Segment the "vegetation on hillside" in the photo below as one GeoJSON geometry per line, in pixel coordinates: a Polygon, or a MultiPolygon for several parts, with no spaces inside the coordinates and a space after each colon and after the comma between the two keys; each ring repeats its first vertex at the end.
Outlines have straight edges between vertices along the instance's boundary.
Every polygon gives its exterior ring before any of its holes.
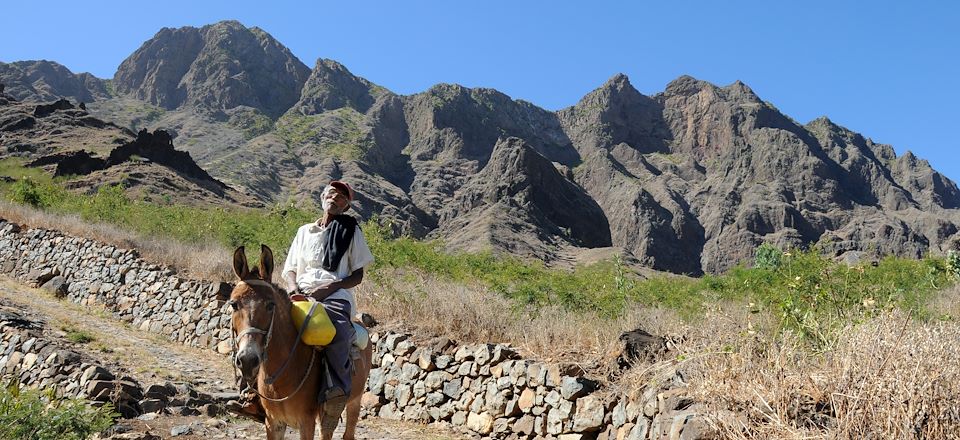
{"type": "MultiPolygon", "coordinates": [[[[723,301],[747,302],[753,313],[768,313],[777,318],[779,328],[793,330],[818,347],[833,341],[837,330],[893,308],[902,308],[918,318],[953,318],[935,315],[924,307],[936,291],[954,283],[958,260],[933,257],[917,260],[888,257],[878,262],[850,267],[822,256],[815,247],[783,251],[768,245],[759,247],[753,267],[740,266],[722,275],[693,278],[665,275],[644,279],[628,271],[618,259],[577,268],[571,271],[547,268],[541,264],[487,253],[451,255],[443,251],[441,243],[391,236],[389,227],[373,219],[362,225],[377,260],[370,276],[389,290],[393,277],[379,276],[383,269],[412,269],[446,281],[478,284],[511,300],[519,307],[558,306],[568,310],[589,312],[610,318],[620,316],[634,304],[673,309],[688,319],[700,316],[706,306],[723,301]]],[[[15,202],[55,212],[74,213],[89,222],[116,224],[145,234],[190,243],[214,240],[230,249],[242,245],[255,250],[261,242],[273,248],[278,261],[282,261],[298,226],[314,220],[320,213],[313,207],[300,205],[278,205],[269,210],[236,210],[163,205],[129,199],[120,186],[102,186],[94,195],[82,196],[72,195],[54,182],[39,182],[26,177],[9,186],[8,197],[15,202]]]]}
{"type": "Polygon", "coordinates": [[[84,440],[110,427],[117,415],[109,404],[94,409],[80,400],[58,398],[53,390],[45,391],[22,389],[15,381],[0,390],[0,438],[11,440],[84,440]]]}
{"type": "MultiPolygon", "coordinates": [[[[676,343],[666,357],[627,371],[615,385],[625,392],[640,390],[658,368],[681,366],[692,393],[711,408],[736,413],[738,418],[720,418],[715,422],[727,438],[950,438],[959,434],[960,418],[950,403],[960,390],[960,352],[948,343],[960,333],[956,317],[960,256],[928,257],[918,260],[889,257],[850,266],[821,255],[817,248],[781,250],[767,244],[758,247],[754,261],[721,274],[694,278],[666,275],[645,278],[631,272],[618,258],[568,271],[492,254],[447,254],[440,243],[390,235],[391,227],[372,219],[362,225],[377,260],[358,294],[362,308],[389,322],[401,322],[424,333],[440,334],[462,340],[511,342],[532,357],[571,360],[596,372],[611,371],[605,356],[621,331],[638,327],[659,335],[667,335],[676,343]]],[[[8,200],[39,214],[32,218],[48,218],[47,227],[80,223],[112,226],[156,239],[163,250],[153,255],[172,255],[171,247],[216,242],[218,251],[192,260],[198,266],[227,257],[233,246],[269,244],[281,262],[297,227],[320,214],[314,207],[289,204],[258,211],[159,205],[129,198],[120,187],[104,186],[91,195],[70,194],[49,177],[27,173],[0,187],[8,200]]],[[[16,162],[1,162],[0,173],[18,169],[16,162]]]]}

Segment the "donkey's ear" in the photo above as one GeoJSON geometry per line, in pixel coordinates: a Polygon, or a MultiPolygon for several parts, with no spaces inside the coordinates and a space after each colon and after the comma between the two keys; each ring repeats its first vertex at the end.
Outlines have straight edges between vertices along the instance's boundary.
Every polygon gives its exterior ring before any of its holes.
{"type": "Polygon", "coordinates": [[[244,280],[249,278],[250,273],[246,257],[245,252],[244,246],[240,246],[234,251],[233,258],[233,267],[236,274],[240,280],[244,280]]]}
{"type": "Polygon", "coordinates": [[[272,251],[268,246],[261,244],[261,252],[259,262],[259,274],[262,279],[269,282],[271,281],[274,268],[274,259],[272,251]]]}

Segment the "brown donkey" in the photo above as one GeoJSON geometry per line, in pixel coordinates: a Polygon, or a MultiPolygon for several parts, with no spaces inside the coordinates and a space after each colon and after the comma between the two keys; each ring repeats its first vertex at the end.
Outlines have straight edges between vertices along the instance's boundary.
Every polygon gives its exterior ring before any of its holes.
{"type": "MultiPolygon", "coordinates": [[[[326,416],[317,400],[320,383],[321,354],[298,340],[298,330],[290,317],[291,303],[286,292],[271,282],[274,267],[273,254],[269,247],[262,245],[259,268],[249,269],[243,246],[235,250],[233,257],[233,268],[240,281],[232,291],[228,302],[232,308],[232,329],[234,337],[235,362],[246,384],[255,383],[260,402],[266,414],[265,426],[268,440],[283,439],[287,425],[299,430],[301,440],[314,439],[317,419],[326,416]]],[[[346,406],[346,419],[345,440],[353,440],[360,411],[360,402],[371,365],[372,351],[371,344],[367,344],[354,368],[351,393],[346,406]]],[[[333,417],[334,423],[322,423],[321,439],[331,440],[340,414],[326,414],[327,421],[333,417]]],[[[320,306],[316,312],[323,313],[320,306]]]]}

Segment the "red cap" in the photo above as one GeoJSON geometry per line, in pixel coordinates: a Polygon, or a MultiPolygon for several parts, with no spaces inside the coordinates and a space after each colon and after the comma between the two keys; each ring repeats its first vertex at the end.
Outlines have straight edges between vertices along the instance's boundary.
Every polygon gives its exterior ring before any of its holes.
{"type": "Polygon", "coordinates": [[[354,192],[350,186],[346,182],[335,180],[329,183],[330,186],[335,188],[341,191],[346,194],[349,201],[354,201],[354,192]]]}

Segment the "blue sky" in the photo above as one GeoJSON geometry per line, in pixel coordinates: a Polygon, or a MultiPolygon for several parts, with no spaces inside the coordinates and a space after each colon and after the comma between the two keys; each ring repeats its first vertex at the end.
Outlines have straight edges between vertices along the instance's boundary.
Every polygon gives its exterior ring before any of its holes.
{"type": "Polygon", "coordinates": [[[953,180],[960,180],[960,160],[953,159],[960,146],[954,127],[958,118],[960,60],[960,2],[749,1],[597,2],[528,1],[292,2],[207,1],[121,2],[91,0],[83,2],[8,2],[2,6],[4,22],[0,29],[0,61],[47,59],[60,62],[75,72],[87,71],[104,78],[111,78],[119,63],[163,27],[199,26],[230,18],[268,31],[311,68],[318,57],[335,59],[359,75],[401,94],[415,93],[441,82],[493,88],[552,110],[568,106],[618,72],[626,73],[641,92],[651,95],[663,90],[667,83],[684,73],[722,86],[739,79],[786,114],[802,123],[823,115],[878,142],[892,144],[899,154],[910,149],[953,180]]]}

